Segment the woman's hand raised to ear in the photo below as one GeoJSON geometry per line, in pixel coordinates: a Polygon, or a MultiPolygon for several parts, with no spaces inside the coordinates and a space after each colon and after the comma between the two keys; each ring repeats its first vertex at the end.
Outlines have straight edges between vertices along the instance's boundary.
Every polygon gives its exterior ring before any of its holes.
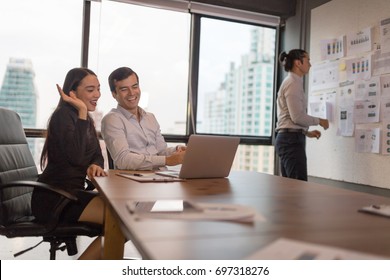
{"type": "Polygon", "coordinates": [[[58,92],[59,92],[62,99],[66,102],[70,104],[78,110],[79,114],[78,114],[80,119],[86,120],[87,118],[87,113],[88,113],[86,104],[80,99],[78,98],[77,97],[74,91],[70,91],[69,94],[70,95],[65,94],[62,89],[58,84],[56,84],[58,92]]]}

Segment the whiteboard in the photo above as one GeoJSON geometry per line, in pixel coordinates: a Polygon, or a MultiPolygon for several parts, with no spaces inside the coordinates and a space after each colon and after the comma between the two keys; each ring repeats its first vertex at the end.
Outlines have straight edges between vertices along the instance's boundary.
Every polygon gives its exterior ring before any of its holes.
{"type": "MultiPolygon", "coordinates": [[[[338,129],[340,120],[336,117],[330,124],[330,128],[326,131],[319,127],[311,127],[311,129],[319,129],[322,133],[322,137],[318,140],[307,137],[307,149],[308,171],[309,176],[324,178],[355,183],[385,188],[390,188],[390,156],[386,155],[363,152],[356,152],[355,137],[348,137],[340,136],[338,129]]],[[[390,4],[389,0],[334,0],[312,10],[311,15],[310,47],[309,51],[312,65],[315,65],[322,61],[321,50],[321,40],[335,38],[363,30],[369,27],[376,27],[372,34],[378,36],[379,25],[382,20],[390,17],[390,4]]],[[[345,79],[345,64],[340,64],[340,80],[345,79]]],[[[309,98],[315,94],[309,87],[308,92],[309,98]]],[[[337,97],[335,107],[339,106],[340,98],[337,97]]],[[[380,126],[380,124],[373,124],[372,127],[380,126]]]]}

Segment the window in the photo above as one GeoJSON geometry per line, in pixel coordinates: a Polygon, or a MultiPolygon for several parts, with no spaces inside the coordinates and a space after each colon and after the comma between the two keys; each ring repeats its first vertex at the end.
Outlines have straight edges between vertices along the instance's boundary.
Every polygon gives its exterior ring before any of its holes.
{"type": "MultiPolygon", "coordinates": [[[[22,117],[25,127],[45,129],[49,117],[60,99],[54,84],[62,84],[67,71],[82,64],[95,71],[100,80],[102,96],[98,103],[97,111],[94,115],[98,131],[101,117],[117,105],[112,97],[108,85],[107,78],[114,69],[123,66],[129,66],[138,73],[142,92],[140,106],[155,114],[167,139],[177,143],[185,141],[189,133],[239,135],[243,140],[244,145],[240,145],[233,169],[273,171],[273,147],[258,144],[270,145],[273,131],[273,104],[276,31],[279,20],[274,17],[191,2],[191,6],[184,1],[133,0],[129,1],[47,0],[40,1],[16,0],[7,2],[7,8],[0,10],[0,64],[4,67],[0,71],[0,105],[16,110],[22,117]],[[83,26],[90,27],[89,37],[83,34],[83,26]],[[262,166],[266,162],[272,167],[262,166]]],[[[32,147],[35,158],[39,158],[43,139],[38,139],[32,147]]]]}
{"type": "Polygon", "coordinates": [[[83,1],[44,0],[40,1],[19,0],[15,1],[7,1],[6,8],[0,9],[0,36],[1,40],[0,49],[0,105],[15,110],[21,115],[24,126],[35,128],[46,128],[47,120],[59,100],[59,96],[55,84],[62,84],[67,71],[72,68],[80,65],[81,54],[82,22],[83,1]]]}
{"type": "Polygon", "coordinates": [[[256,136],[263,136],[270,137],[271,123],[266,124],[264,120],[266,115],[272,114],[272,106],[252,106],[254,100],[264,100],[268,90],[273,90],[274,60],[276,30],[271,28],[211,18],[201,17],[201,25],[198,92],[197,127],[197,132],[203,133],[256,136]],[[252,130],[248,127],[254,120],[252,116],[259,116],[261,130],[252,130]],[[258,90],[253,91],[254,84],[259,86],[266,85],[258,90]],[[218,107],[219,113],[208,114],[218,107]],[[268,75],[261,75],[262,71],[268,75]],[[253,69],[258,69],[255,73],[253,69]],[[240,113],[241,109],[245,111],[240,113]]]}
{"type": "MultiPolygon", "coordinates": [[[[59,95],[56,88],[56,83],[62,85],[66,72],[72,68],[80,66],[81,52],[83,1],[44,0],[39,1],[21,0],[13,0],[3,4],[0,12],[0,106],[9,108],[20,114],[24,128],[46,128],[47,121],[59,101],[59,95]]],[[[31,139],[30,147],[37,163],[39,157],[43,139],[31,139]]]]}
{"type": "MultiPolygon", "coordinates": [[[[276,30],[272,28],[214,18],[202,17],[200,29],[199,69],[197,115],[197,133],[205,133],[260,137],[271,139],[272,127],[273,104],[271,98],[266,98],[274,89],[275,42],[276,30]]],[[[240,145],[233,166],[234,170],[253,170],[272,174],[274,170],[274,154],[272,146],[249,145],[240,145]]]]}
{"type": "Polygon", "coordinates": [[[107,80],[110,73],[117,68],[124,66],[129,67],[135,71],[139,77],[141,92],[140,106],[154,114],[159,122],[163,134],[185,135],[186,131],[188,79],[189,61],[190,16],[188,13],[159,9],[111,1],[103,1],[99,3],[92,2],[90,51],[89,62],[89,67],[95,70],[100,78],[102,95],[99,101],[97,110],[104,114],[108,113],[111,109],[117,106],[116,100],[111,96],[107,80]]]}

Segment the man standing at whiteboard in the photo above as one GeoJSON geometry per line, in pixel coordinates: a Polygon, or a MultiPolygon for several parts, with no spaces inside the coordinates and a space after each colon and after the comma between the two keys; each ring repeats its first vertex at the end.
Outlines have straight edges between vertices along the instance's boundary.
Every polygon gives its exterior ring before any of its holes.
{"type": "Polygon", "coordinates": [[[275,145],[276,150],[280,159],[281,169],[282,176],[300,180],[307,181],[307,163],[305,145],[306,147],[306,137],[319,139],[322,133],[318,130],[309,131],[309,126],[319,125],[326,130],[329,126],[329,120],[314,117],[307,114],[307,101],[304,90],[303,80],[303,76],[309,72],[311,66],[309,54],[305,51],[300,49],[292,49],[289,53],[283,52],[279,55],[279,61],[288,74],[282,83],[278,93],[277,101],[278,109],[278,119],[276,131],[277,133],[275,145]]]}

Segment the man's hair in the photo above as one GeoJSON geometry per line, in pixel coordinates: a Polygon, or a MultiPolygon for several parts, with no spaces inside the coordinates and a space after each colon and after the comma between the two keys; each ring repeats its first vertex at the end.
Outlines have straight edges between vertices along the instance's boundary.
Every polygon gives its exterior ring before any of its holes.
{"type": "Polygon", "coordinates": [[[112,72],[109,76],[108,79],[109,85],[111,92],[115,92],[115,83],[119,81],[123,80],[129,77],[130,75],[135,74],[136,78],[139,83],[139,79],[137,73],[130,68],[128,67],[120,67],[112,72]]]}
{"type": "Polygon", "coordinates": [[[299,60],[299,61],[303,62],[303,59],[307,53],[305,50],[301,49],[292,49],[294,50],[290,50],[288,54],[286,52],[282,52],[279,56],[279,61],[284,68],[284,70],[288,72],[292,70],[294,63],[295,60],[299,60]]]}

